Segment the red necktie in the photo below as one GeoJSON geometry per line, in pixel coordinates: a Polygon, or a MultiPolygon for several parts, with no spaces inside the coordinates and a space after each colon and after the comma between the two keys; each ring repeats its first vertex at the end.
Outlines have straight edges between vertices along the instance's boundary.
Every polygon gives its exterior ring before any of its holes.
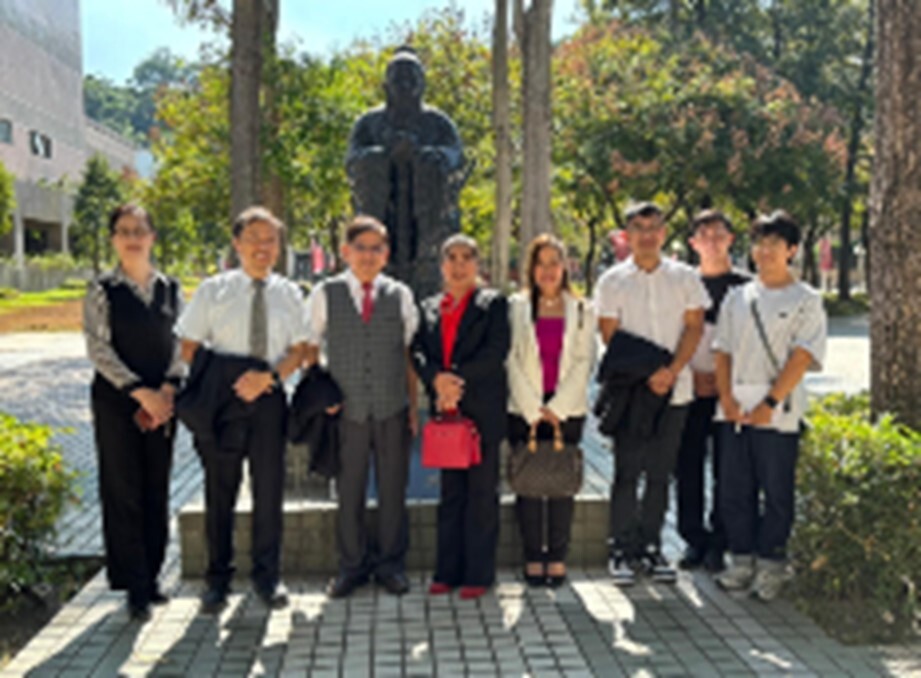
{"type": "Polygon", "coordinates": [[[362,306],[362,319],[365,324],[370,322],[373,310],[372,283],[368,282],[362,284],[364,295],[363,293],[362,306]]]}

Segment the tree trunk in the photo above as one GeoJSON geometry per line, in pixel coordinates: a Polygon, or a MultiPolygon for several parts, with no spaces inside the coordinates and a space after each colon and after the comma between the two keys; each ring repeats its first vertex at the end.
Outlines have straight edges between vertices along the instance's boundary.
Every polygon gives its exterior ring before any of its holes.
{"type": "MultiPolygon", "coordinates": [[[[277,72],[276,51],[276,37],[278,21],[279,0],[262,0],[263,9],[262,56],[263,63],[261,81],[261,89],[263,94],[262,117],[265,122],[261,132],[266,145],[271,148],[276,142],[281,122],[281,115],[277,101],[277,88],[279,76],[277,72]]],[[[285,185],[271,162],[262,162],[264,180],[261,192],[261,203],[280,219],[286,222],[285,199],[285,185]]],[[[283,274],[288,274],[288,250],[291,234],[289,229],[281,244],[280,255],[275,270],[283,274]]]]}
{"type": "Polygon", "coordinates": [[[231,220],[245,208],[259,201],[261,156],[260,151],[260,92],[263,57],[263,36],[264,0],[234,0],[231,33],[231,77],[230,100],[231,154],[231,220]]]}
{"type": "Polygon", "coordinates": [[[491,260],[491,283],[499,289],[504,289],[508,284],[512,215],[512,157],[510,126],[510,97],[508,77],[508,0],[495,0],[495,21],[493,31],[493,103],[493,124],[496,159],[496,207],[491,260]]]}
{"type": "Polygon", "coordinates": [[[552,0],[532,0],[526,10],[523,5],[524,0],[515,0],[516,28],[523,58],[523,75],[522,90],[524,129],[523,142],[522,211],[519,235],[520,246],[525,247],[538,234],[551,231],[550,203],[551,155],[551,29],[552,0]]]}
{"type": "Polygon", "coordinates": [[[852,258],[851,235],[851,219],[853,211],[854,195],[856,188],[856,169],[865,119],[864,105],[866,92],[870,84],[870,78],[872,71],[874,46],[873,41],[875,1],[869,0],[867,35],[864,48],[861,71],[854,97],[851,119],[851,134],[848,145],[841,220],[838,289],[839,298],[843,300],[850,299],[851,280],[850,275],[852,258]]]}
{"type": "Polygon", "coordinates": [[[921,107],[921,4],[911,0],[877,0],[876,32],[877,60],[876,78],[875,165],[871,189],[871,218],[870,235],[874,260],[886,264],[872,266],[871,335],[871,397],[874,413],[890,411],[906,424],[921,430],[921,344],[918,337],[921,324],[921,225],[921,118],[917,115],[921,107]]]}

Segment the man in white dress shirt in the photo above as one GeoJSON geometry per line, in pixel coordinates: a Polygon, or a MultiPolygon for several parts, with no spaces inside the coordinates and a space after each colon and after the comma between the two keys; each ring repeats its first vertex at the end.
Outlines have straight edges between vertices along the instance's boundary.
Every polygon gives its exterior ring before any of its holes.
{"type": "Polygon", "coordinates": [[[672,582],[677,578],[675,570],[660,552],[660,536],[668,501],[669,480],[674,470],[688,404],[693,398],[691,373],[687,366],[702,335],[705,309],[710,305],[709,297],[699,277],[691,267],[662,256],[661,251],[667,236],[661,208],[652,203],[640,203],[627,209],[627,230],[632,256],[603,273],[595,288],[595,305],[602,337],[606,346],[617,331],[626,331],[668,350],[674,356],[671,364],[656,371],[648,380],[648,387],[660,397],[671,393],[669,404],[660,416],[650,437],[641,439],[623,426],[615,434],[615,477],[612,485],[610,515],[611,555],[609,568],[616,585],[634,584],[636,570],[647,572],[657,581],[672,582]],[[643,497],[637,501],[637,487],[640,476],[646,477],[643,497]]]}
{"type": "Polygon", "coordinates": [[[387,228],[371,216],[357,216],[347,228],[342,254],[349,267],[345,272],[321,283],[307,300],[311,339],[307,362],[316,362],[323,347],[328,369],[344,394],[342,406],[331,408],[330,414],[340,416],[340,470],[336,480],[338,494],[337,539],[339,554],[339,575],[331,582],[327,593],[332,597],[346,597],[372,575],[389,592],[398,596],[408,591],[410,585],[404,573],[408,534],[405,500],[411,438],[416,428],[416,378],[406,351],[418,326],[418,311],[409,287],[382,273],[389,256],[387,228]],[[377,534],[368,540],[365,528],[365,508],[369,466],[373,455],[377,488],[377,534]]]}
{"type": "Polygon", "coordinates": [[[202,612],[217,613],[225,604],[233,574],[233,518],[244,458],[248,458],[253,498],[252,555],[253,567],[251,575],[255,592],[270,608],[286,605],[288,597],[280,580],[285,439],[287,404],[282,383],[303,363],[308,339],[301,291],[294,283],[272,271],[279,255],[283,224],[266,208],[252,207],[243,211],[233,224],[233,243],[241,266],[203,281],[177,323],[184,359],[190,363],[202,345],[218,354],[254,358],[264,362],[266,369],[250,369],[243,373],[232,386],[237,398],[253,407],[246,421],[245,451],[222,449],[220,443],[195,442],[205,470],[206,527],[209,556],[207,588],[202,597],[202,612]]]}

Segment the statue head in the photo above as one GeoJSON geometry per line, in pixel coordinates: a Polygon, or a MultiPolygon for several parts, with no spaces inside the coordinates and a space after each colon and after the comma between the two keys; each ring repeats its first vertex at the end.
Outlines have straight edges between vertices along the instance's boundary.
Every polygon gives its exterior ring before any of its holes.
{"type": "Polygon", "coordinates": [[[425,75],[423,66],[414,49],[408,46],[401,46],[396,51],[387,65],[385,87],[388,105],[402,107],[409,106],[420,107],[425,87],[425,75]]]}

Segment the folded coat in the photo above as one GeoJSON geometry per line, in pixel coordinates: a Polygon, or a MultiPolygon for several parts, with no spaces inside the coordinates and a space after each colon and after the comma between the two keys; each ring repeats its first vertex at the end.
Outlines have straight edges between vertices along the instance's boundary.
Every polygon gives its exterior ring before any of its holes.
{"type": "Polygon", "coordinates": [[[255,410],[255,403],[247,403],[237,396],[232,387],[241,374],[249,370],[266,371],[270,369],[267,363],[263,360],[246,356],[238,356],[218,353],[200,346],[195,354],[187,381],[176,397],[175,408],[177,418],[187,426],[193,435],[197,444],[213,445],[224,452],[245,452],[249,427],[248,420],[255,410]]]}
{"type": "Polygon", "coordinates": [[[343,403],[343,393],[328,371],[314,364],[305,372],[294,393],[289,410],[288,427],[287,435],[290,442],[302,444],[306,443],[310,450],[309,471],[328,478],[336,477],[340,467],[339,448],[339,415],[328,415],[326,409],[343,403]]]}
{"type": "Polygon", "coordinates": [[[642,439],[650,437],[654,432],[660,415],[671,399],[672,391],[660,397],[648,387],[648,378],[662,367],[671,363],[673,356],[671,352],[653,342],[623,330],[617,330],[609,342],[598,372],[597,380],[601,388],[595,403],[594,412],[599,419],[599,431],[611,437],[617,430],[626,430],[631,436],[642,439]]]}

